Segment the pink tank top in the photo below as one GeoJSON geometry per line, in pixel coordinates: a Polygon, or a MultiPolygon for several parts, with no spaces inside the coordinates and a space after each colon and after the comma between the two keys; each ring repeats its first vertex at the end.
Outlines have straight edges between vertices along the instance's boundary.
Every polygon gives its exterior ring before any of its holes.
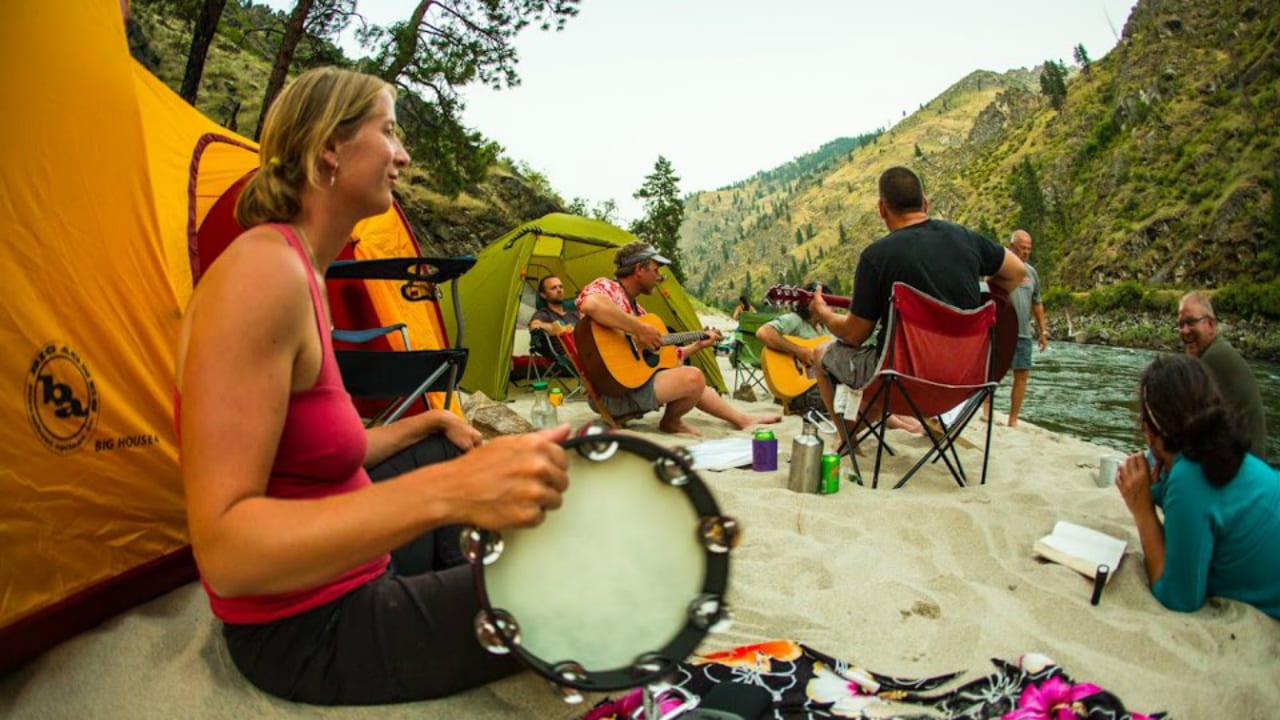
{"type": "MultiPolygon", "coordinates": [[[[363,466],[367,448],[367,440],[363,424],[342,382],[333,351],[328,324],[324,319],[321,290],[312,273],[307,254],[290,226],[273,223],[274,228],[286,238],[306,267],[312,302],[322,346],[322,365],[314,387],[291,394],[284,426],[266,490],[266,497],[312,499],[351,492],[372,484],[363,466]]],[[[226,598],[218,595],[204,583],[213,613],[225,622],[236,624],[260,624],[291,616],[329,602],[383,574],[389,564],[389,556],[383,555],[360,565],[316,587],[279,594],[226,598]]],[[[175,396],[175,424],[180,413],[181,397],[175,396]]]]}

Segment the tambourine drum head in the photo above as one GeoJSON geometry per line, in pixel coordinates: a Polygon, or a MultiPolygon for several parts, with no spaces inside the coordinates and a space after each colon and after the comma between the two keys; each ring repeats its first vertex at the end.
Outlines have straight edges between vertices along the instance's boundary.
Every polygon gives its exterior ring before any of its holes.
{"type": "Polygon", "coordinates": [[[699,517],[684,491],[656,479],[652,460],[620,449],[609,461],[593,462],[572,451],[568,453],[570,485],[561,508],[549,513],[541,527],[503,532],[505,548],[498,560],[483,570],[488,606],[507,611],[518,621],[522,648],[550,665],[572,659],[591,672],[629,667],[640,655],[662,649],[687,625],[689,604],[703,588],[706,559],[697,532],[699,517]]]}

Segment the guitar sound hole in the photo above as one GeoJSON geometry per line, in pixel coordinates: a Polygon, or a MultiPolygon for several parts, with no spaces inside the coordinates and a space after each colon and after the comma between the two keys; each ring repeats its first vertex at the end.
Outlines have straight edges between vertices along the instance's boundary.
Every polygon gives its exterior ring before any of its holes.
{"type": "Polygon", "coordinates": [[[657,367],[660,361],[660,355],[650,350],[645,350],[643,353],[643,360],[649,368],[657,367]]]}

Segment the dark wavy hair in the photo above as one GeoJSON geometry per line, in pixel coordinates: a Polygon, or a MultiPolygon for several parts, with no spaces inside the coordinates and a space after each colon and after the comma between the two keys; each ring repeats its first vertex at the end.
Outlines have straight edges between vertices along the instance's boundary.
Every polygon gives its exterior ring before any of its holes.
{"type": "Polygon", "coordinates": [[[1162,439],[1167,450],[1181,453],[1187,458],[1200,464],[1208,480],[1216,487],[1226,486],[1235,476],[1251,443],[1240,414],[1226,404],[1216,384],[1204,365],[1198,358],[1185,355],[1164,355],[1156,358],[1145,370],[1139,384],[1139,404],[1143,422],[1162,439]]]}

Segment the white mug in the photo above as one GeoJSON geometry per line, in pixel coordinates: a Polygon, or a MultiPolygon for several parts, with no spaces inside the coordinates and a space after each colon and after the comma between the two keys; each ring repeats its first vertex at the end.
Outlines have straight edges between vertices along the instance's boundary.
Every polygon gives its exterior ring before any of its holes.
{"type": "Polygon", "coordinates": [[[1102,456],[1099,460],[1099,469],[1096,484],[1099,488],[1113,486],[1120,466],[1123,461],[1123,458],[1112,456],[1102,456]]]}

